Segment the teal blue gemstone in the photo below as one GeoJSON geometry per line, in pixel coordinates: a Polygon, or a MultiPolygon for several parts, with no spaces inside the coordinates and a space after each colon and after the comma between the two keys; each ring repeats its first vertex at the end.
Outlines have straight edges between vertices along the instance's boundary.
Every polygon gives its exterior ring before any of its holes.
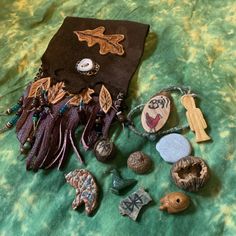
{"type": "Polygon", "coordinates": [[[174,133],[163,136],[156,144],[156,149],[160,154],[160,155],[164,161],[171,163],[175,163],[176,162],[180,159],[184,157],[189,156],[191,153],[191,145],[190,143],[183,135],[175,133],[174,133]]]}
{"type": "Polygon", "coordinates": [[[26,150],[32,149],[30,148],[32,147],[30,141],[29,143],[28,141],[24,143],[23,148],[26,150]]]}

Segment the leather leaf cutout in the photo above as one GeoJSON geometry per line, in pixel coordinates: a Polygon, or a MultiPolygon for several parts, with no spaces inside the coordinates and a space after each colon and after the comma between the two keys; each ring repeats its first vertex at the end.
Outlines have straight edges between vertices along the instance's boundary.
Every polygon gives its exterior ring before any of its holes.
{"type": "Polygon", "coordinates": [[[104,85],[102,85],[99,96],[99,100],[100,106],[105,113],[107,113],[111,107],[112,105],[112,100],[111,96],[109,92],[104,85]]]}
{"type": "Polygon", "coordinates": [[[110,53],[114,54],[123,55],[124,51],[123,47],[119,42],[123,40],[124,39],[124,35],[120,34],[104,35],[105,27],[101,26],[92,30],[76,31],[73,32],[77,35],[79,41],[86,41],[88,45],[88,47],[91,47],[98,43],[100,47],[99,54],[104,55],[110,52],[110,53]]]}
{"type": "Polygon", "coordinates": [[[94,93],[94,90],[89,88],[84,90],[79,94],[82,96],[82,99],[85,104],[88,104],[92,99],[92,97],[90,95],[94,93]]]}
{"type": "Polygon", "coordinates": [[[46,77],[41,79],[40,79],[32,83],[32,84],[29,91],[28,97],[30,98],[35,97],[40,95],[41,89],[39,88],[45,89],[47,92],[50,86],[51,79],[50,77],[46,77]]]}
{"type": "Polygon", "coordinates": [[[69,103],[70,105],[79,106],[79,105],[81,101],[82,100],[84,104],[88,104],[92,99],[92,97],[90,95],[94,93],[94,90],[89,88],[85,89],[80,93],[81,94],[75,95],[71,98],[69,103]]]}
{"type": "Polygon", "coordinates": [[[64,86],[64,82],[60,82],[58,83],[57,83],[50,88],[49,87],[48,94],[48,99],[49,103],[54,104],[55,104],[61,100],[66,94],[67,93],[63,90],[64,86]]]}

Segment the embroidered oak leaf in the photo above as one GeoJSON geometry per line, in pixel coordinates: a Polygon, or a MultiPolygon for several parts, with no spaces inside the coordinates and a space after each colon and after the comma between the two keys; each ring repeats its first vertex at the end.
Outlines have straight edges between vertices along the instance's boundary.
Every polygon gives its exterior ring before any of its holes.
{"type": "Polygon", "coordinates": [[[41,91],[40,87],[41,88],[47,91],[48,91],[48,90],[50,86],[51,79],[50,77],[46,77],[41,79],[40,79],[32,83],[31,87],[30,88],[28,96],[29,98],[39,96],[41,91]]]}
{"type": "Polygon", "coordinates": [[[114,54],[123,55],[124,51],[123,47],[119,42],[123,40],[124,39],[124,35],[120,34],[104,35],[105,27],[101,26],[92,30],[76,31],[73,32],[77,35],[79,41],[86,41],[88,45],[88,47],[91,47],[98,43],[100,47],[99,54],[104,55],[110,52],[110,53],[114,54]]]}
{"type": "Polygon", "coordinates": [[[78,106],[80,104],[81,100],[82,100],[84,104],[88,104],[92,99],[92,97],[90,95],[94,93],[94,90],[89,88],[85,89],[79,94],[77,95],[74,95],[71,99],[69,103],[71,105],[78,106]]]}
{"type": "Polygon", "coordinates": [[[49,87],[48,94],[48,99],[49,103],[54,104],[55,104],[61,100],[66,94],[67,93],[63,90],[64,86],[64,82],[60,82],[58,83],[57,83],[50,88],[49,87]]]}
{"type": "Polygon", "coordinates": [[[109,92],[104,85],[102,85],[99,95],[99,100],[100,106],[105,113],[107,113],[111,107],[112,105],[112,100],[111,96],[109,92]]]}

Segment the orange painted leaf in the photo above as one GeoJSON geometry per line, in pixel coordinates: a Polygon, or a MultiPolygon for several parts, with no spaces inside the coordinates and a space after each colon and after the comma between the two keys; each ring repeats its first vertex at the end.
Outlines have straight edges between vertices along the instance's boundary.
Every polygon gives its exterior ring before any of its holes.
{"type": "Polygon", "coordinates": [[[89,88],[85,89],[80,93],[81,94],[75,95],[70,99],[70,100],[69,104],[71,105],[78,106],[80,104],[81,100],[82,100],[84,104],[88,104],[92,99],[92,97],[90,96],[93,92],[94,94],[94,90],[89,88]]]}
{"type": "Polygon", "coordinates": [[[107,113],[111,107],[112,105],[112,100],[111,96],[109,92],[104,85],[102,85],[99,95],[99,100],[100,106],[105,113],[107,113]]]}
{"type": "Polygon", "coordinates": [[[42,88],[46,90],[47,92],[50,86],[51,79],[50,77],[46,77],[41,79],[40,79],[32,83],[31,87],[30,88],[28,96],[29,98],[33,97],[38,96],[40,95],[40,91],[42,91],[38,88],[42,88]]]}
{"type": "Polygon", "coordinates": [[[104,35],[105,27],[101,26],[92,30],[76,31],[73,32],[77,35],[79,41],[86,41],[88,45],[88,47],[91,47],[98,43],[100,47],[99,54],[104,55],[110,52],[110,53],[119,55],[123,55],[124,51],[123,47],[119,42],[123,40],[124,39],[124,35],[120,34],[104,35]]]}
{"type": "Polygon", "coordinates": [[[63,98],[66,94],[67,93],[63,90],[64,86],[64,82],[61,82],[57,83],[50,88],[49,87],[48,94],[48,99],[49,103],[54,104],[55,104],[63,99],[63,98]]]}

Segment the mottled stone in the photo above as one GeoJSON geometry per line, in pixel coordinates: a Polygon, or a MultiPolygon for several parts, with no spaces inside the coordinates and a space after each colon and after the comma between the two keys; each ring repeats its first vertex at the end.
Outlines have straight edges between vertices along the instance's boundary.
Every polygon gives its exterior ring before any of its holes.
{"type": "Polygon", "coordinates": [[[161,206],[158,208],[161,210],[165,210],[169,213],[177,213],[183,211],[189,207],[190,203],[190,199],[188,196],[181,192],[173,192],[166,195],[162,198],[160,200],[161,206]]]}
{"type": "Polygon", "coordinates": [[[156,145],[156,149],[160,154],[161,158],[167,162],[174,163],[180,159],[184,157],[189,156],[191,153],[191,146],[188,140],[182,135],[176,133],[172,133],[164,136],[158,141],[156,145]]]}
{"type": "Polygon", "coordinates": [[[144,189],[141,188],[136,191],[128,196],[120,202],[119,209],[121,215],[126,215],[135,221],[137,218],[140,211],[142,207],[152,201],[151,197],[150,196],[144,189]]]}

